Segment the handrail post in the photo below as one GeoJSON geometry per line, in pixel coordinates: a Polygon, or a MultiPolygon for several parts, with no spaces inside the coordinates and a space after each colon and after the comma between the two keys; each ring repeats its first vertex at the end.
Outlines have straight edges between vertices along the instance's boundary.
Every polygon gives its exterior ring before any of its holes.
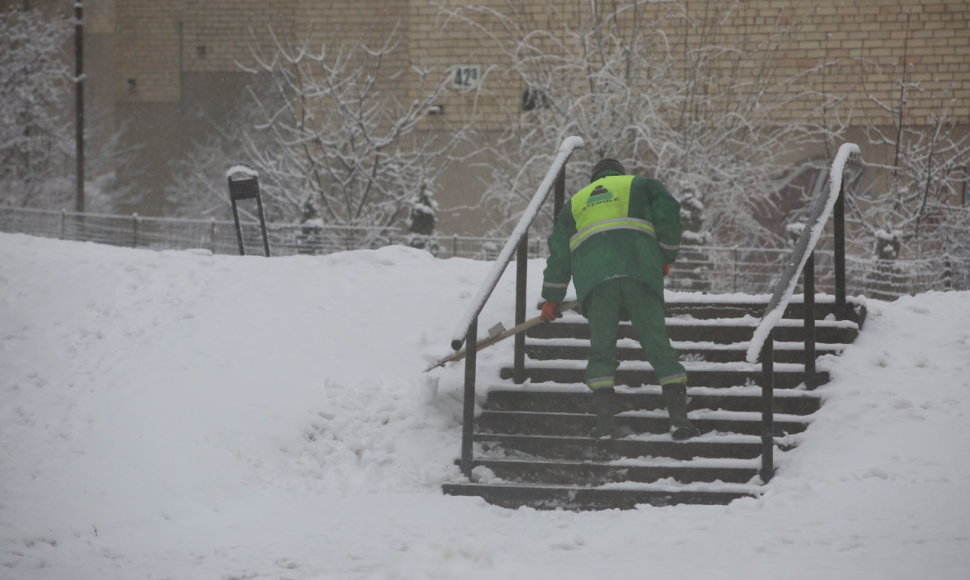
{"type": "Polygon", "coordinates": [[[472,453],[476,384],[475,386],[477,355],[477,339],[478,317],[475,317],[469,326],[466,342],[466,350],[464,375],[463,426],[462,433],[461,456],[460,464],[461,472],[467,477],[471,477],[472,465],[472,453]]]}
{"type": "Polygon", "coordinates": [[[950,252],[944,253],[943,262],[944,260],[943,269],[943,278],[944,284],[943,286],[945,291],[949,291],[953,289],[953,263],[949,253],[950,252]]]}
{"type": "Polygon", "coordinates": [[[834,227],[834,258],[835,280],[835,315],[837,320],[844,320],[846,316],[846,288],[845,255],[845,211],[844,194],[845,188],[843,179],[840,185],[840,190],[833,209],[834,227]]]}
{"type": "Polygon", "coordinates": [[[804,378],[807,388],[812,391],[817,387],[816,372],[816,336],[815,313],[815,254],[813,250],[808,257],[804,270],[804,298],[803,302],[804,338],[804,378]]]}
{"type": "Polygon", "coordinates": [[[732,292],[737,292],[738,282],[739,267],[740,263],[739,252],[739,248],[737,244],[733,247],[734,253],[733,259],[732,282],[732,292]]]}
{"type": "MultiPolygon", "coordinates": [[[[753,364],[760,358],[762,365],[762,459],[761,478],[766,483],[773,477],[773,402],[774,330],[789,304],[800,273],[804,273],[806,354],[806,383],[815,385],[814,326],[814,251],[824,224],[833,212],[844,192],[844,165],[846,161],[859,153],[858,145],[847,143],[840,147],[830,173],[829,188],[827,195],[818,195],[813,202],[809,222],[797,240],[793,254],[775,288],[771,298],[748,346],[746,360],[753,364]],[[834,188],[838,179],[838,190],[834,188]]],[[[844,211],[840,209],[841,223],[837,224],[836,261],[844,257],[844,211]]],[[[837,297],[837,309],[845,310],[844,281],[844,262],[836,265],[838,285],[842,288],[840,297],[837,297]]]]}
{"type": "MultiPolygon", "coordinates": [[[[584,146],[581,138],[573,136],[565,139],[559,149],[556,158],[540,184],[509,238],[499,253],[483,284],[473,299],[452,338],[451,345],[456,352],[465,344],[465,364],[463,418],[460,469],[465,476],[471,477],[473,458],[473,441],[475,413],[475,381],[477,352],[478,318],[492,292],[511,261],[513,252],[519,252],[518,271],[521,275],[517,281],[517,295],[521,294],[521,299],[517,297],[517,320],[521,316],[524,322],[525,308],[525,280],[527,272],[528,246],[528,230],[557,181],[563,182],[557,189],[564,191],[563,175],[566,162],[573,151],[584,146]]],[[[524,357],[524,343],[516,343],[521,345],[520,351],[524,357]]]]}
{"type": "Polygon", "coordinates": [[[767,484],[772,478],[774,474],[773,457],[774,442],[773,427],[773,400],[774,378],[773,374],[774,338],[774,329],[768,333],[761,352],[762,372],[762,460],[760,476],[763,483],[767,484]]]}
{"type": "MultiPolygon", "coordinates": [[[[528,246],[528,232],[526,232],[521,240],[517,249],[516,266],[516,292],[515,315],[515,324],[519,325],[525,321],[526,305],[528,246]]],[[[521,332],[514,336],[514,361],[513,380],[517,385],[525,381],[525,333],[521,332]]]]}
{"type": "Polygon", "coordinates": [[[566,164],[564,163],[556,177],[554,184],[553,226],[558,221],[558,217],[565,203],[565,174],[566,164]]]}

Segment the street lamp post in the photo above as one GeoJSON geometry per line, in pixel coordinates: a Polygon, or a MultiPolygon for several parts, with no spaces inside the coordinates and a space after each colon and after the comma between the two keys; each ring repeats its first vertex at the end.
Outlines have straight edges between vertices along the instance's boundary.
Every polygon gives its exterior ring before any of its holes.
{"type": "Polygon", "coordinates": [[[83,44],[84,32],[82,0],[75,0],[74,8],[75,22],[75,75],[76,141],[76,196],[75,211],[82,214],[85,208],[84,177],[84,81],[83,58],[83,44]]]}

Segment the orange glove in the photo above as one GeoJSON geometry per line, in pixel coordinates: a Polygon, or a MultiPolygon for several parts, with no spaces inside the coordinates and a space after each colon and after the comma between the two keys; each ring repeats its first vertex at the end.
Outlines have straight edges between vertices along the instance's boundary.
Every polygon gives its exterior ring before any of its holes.
{"type": "Polygon", "coordinates": [[[542,305],[540,317],[543,322],[550,322],[562,316],[559,310],[560,306],[558,302],[546,301],[542,305]]]}
{"type": "Polygon", "coordinates": [[[670,271],[670,264],[663,264],[663,275],[665,276],[669,275],[670,271]]]}

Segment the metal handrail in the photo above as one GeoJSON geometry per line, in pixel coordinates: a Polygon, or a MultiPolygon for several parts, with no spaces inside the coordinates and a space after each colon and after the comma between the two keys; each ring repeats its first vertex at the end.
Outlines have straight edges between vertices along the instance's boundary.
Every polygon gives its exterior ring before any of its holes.
{"type": "MultiPolygon", "coordinates": [[[[464,380],[463,427],[460,465],[463,473],[467,476],[471,474],[477,351],[477,340],[478,318],[515,252],[518,258],[516,293],[516,322],[524,320],[525,269],[527,254],[528,230],[537,217],[540,209],[555,185],[559,197],[564,183],[565,164],[574,151],[583,147],[583,139],[577,136],[570,136],[563,141],[553,162],[526,209],[500,253],[454,333],[451,345],[457,352],[467,340],[464,380]]],[[[522,337],[516,336],[516,368],[521,367],[521,353],[522,337]]]]}
{"type": "Polygon", "coordinates": [[[458,325],[453,336],[451,345],[454,350],[459,350],[466,339],[471,323],[480,313],[510,261],[516,248],[527,233],[528,229],[537,217],[539,209],[548,197],[556,178],[573,152],[583,146],[583,139],[577,136],[569,136],[560,145],[557,155],[526,209],[484,280],[466,313],[458,325]]]}
{"type": "Polygon", "coordinates": [[[814,251],[829,216],[835,211],[835,271],[836,295],[835,314],[840,320],[845,318],[844,190],[844,172],[847,161],[859,157],[860,150],[857,144],[846,143],[839,148],[829,174],[829,191],[815,198],[809,219],[777,284],[749,345],[746,358],[749,363],[762,362],[762,456],[761,479],[766,484],[774,474],[773,459],[773,374],[774,328],[781,319],[789,304],[800,274],[804,273],[805,366],[806,386],[815,388],[814,283],[814,251]]]}

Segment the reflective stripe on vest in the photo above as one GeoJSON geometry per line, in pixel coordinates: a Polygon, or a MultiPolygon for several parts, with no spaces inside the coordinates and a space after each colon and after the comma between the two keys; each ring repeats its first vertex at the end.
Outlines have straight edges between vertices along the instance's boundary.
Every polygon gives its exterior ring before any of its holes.
{"type": "Polygon", "coordinates": [[[569,243],[571,252],[592,236],[602,232],[622,229],[635,231],[656,237],[653,224],[646,220],[629,217],[629,209],[630,193],[633,176],[611,176],[595,181],[572,197],[569,204],[576,224],[577,233],[570,237],[569,243]]]}

